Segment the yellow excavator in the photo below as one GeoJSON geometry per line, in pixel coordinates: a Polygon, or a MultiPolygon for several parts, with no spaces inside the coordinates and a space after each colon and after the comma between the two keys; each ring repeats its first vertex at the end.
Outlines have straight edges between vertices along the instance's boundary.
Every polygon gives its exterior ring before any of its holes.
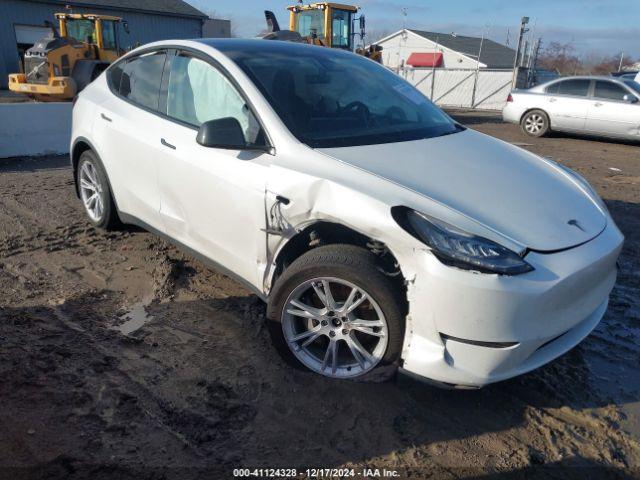
{"type": "Polygon", "coordinates": [[[9,74],[9,90],[25,94],[42,101],[62,101],[71,100],[81,90],[93,80],[124,52],[120,45],[119,36],[119,26],[122,25],[125,31],[129,33],[127,22],[120,17],[92,14],[56,13],[55,16],[59,23],[59,32],[51,25],[51,35],[40,40],[25,52],[24,61],[24,73],[9,74]]]}
{"type": "Polygon", "coordinates": [[[354,49],[355,37],[359,36],[362,44],[364,42],[365,32],[365,18],[362,14],[356,18],[360,7],[330,2],[321,2],[305,4],[300,0],[299,4],[287,7],[289,13],[289,30],[281,30],[274,13],[270,11],[264,11],[269,31],[261,37],[265,39],[303,42],[330,48],[339,48],[353,51],[379,62],[382,60],[382,46],[372,45],[367,49],[363,46],[354,49]],[[360,32],[356,33],[355,29],[356,20],[358,20],[360,32]]]}

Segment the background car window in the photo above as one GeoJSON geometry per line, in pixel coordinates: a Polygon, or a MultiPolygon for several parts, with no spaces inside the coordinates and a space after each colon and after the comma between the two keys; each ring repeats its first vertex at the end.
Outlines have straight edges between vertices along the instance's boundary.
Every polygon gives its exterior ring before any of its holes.
{"type": "Polygon", "coordinates": [[[155,52],[135,57],[127,61],[123,69],[119,92],[124,97],[140,105],[154,110],[158,109],[159,92],[161,83],[162,73],[166,57],[165,52],[155,52]]]}
{"type": "Polygon", "coordinates": [[[257,143],[260,131],[260,126],[253,114],[240,94],[221,72],[207,62],[194,57],[183,55],[177,55],[172,58],[171,63],[167,99],[167,115],[171,117],[195,126],[199,126],[206,121],[230,117],[237,119],[242,127],[245,135],[245,141],[249,144],[257,143]]]}
{"type": "Polygon", "coordinates": [[[349,48],[351,43],[351,36],[350,32],[351,28],[351,13],[343,10],[334,9],[332,13],[332,45],[335,47],[349,48]]]}
{"type": "Polygon", "coordinates": [[[100,23],[102,24],[102,28],[103,44],[105,49],[110,50],[116,50],[116,25],[114,21],[108,20],[104,20],[100,23]]]}
{"type": "Polygon", "coordinates": [[[547,93],[556,93],[562,95],[582,96],[586,97],[588,93],[590,82],[590,80],[565,80],[552,85],[547,88],[547,93]]]}
{"type": "Polygon", "coordinates": [[[623,101],[623,97],[628,94],[628,91],[622,87],[612,82],[604,81],[596,81],[594,93],[594,97],[604,99],[609,99],[614,100],[623,101]]]}

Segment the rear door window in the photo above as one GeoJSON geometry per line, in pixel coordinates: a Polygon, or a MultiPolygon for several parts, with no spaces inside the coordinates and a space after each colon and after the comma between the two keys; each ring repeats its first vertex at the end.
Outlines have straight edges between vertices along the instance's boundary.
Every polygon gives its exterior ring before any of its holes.
{"type": "MultiPolygon", "coordinates": [[[[135,57],[127,61],[122,71],[119,92],[121,96],[137,104],[149,109],[158,111],[159,94],[166,55],[164,51],[145,54],[135,57]]],[[[117,75],[114,71],[114,80],[117,75]]]]}
{"type": "Polygon", "coordinates": [[[594,97],[601,99],[610,100],[623,101],[623,96],[630,94],[627,90],[620,86],[612,82],[604,81],[596,81],[594,93],[594,97]]]}
{"type": "Polygon", "coordinates": [[[586,97],[588,94],[590,84],[590,80],[578,79],[572,80],[565,80],[554,84],[548,87],[546,91],[548,93],[563,95],[586,97]]]}

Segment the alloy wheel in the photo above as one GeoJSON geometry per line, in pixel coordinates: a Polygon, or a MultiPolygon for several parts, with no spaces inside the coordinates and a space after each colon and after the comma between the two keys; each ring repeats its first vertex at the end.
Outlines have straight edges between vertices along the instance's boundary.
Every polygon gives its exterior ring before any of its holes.
{"type": "Polygon", "coordinates": [[[79,180],[81,197],[86,210],[90,218],[94,221],[99,222],[102,218],[104,211],[103,189],[98,177],[97,170],[91,162],[87,161],[81,165],[79,180]]]}
{"type": "Polygon", "coordinates": [[[544,125],[544,120],[542,116],[538,114],[532,114],[526,118],[525,123],[525,128],[529,133],[534,134],[538,134],[543,129],[544,125]]]}
{"type": "Polygon", "coordinates": [[[306,367],[318,373],[335,378],[347,378],[360,376],[374,368],[382,360],[387,347],[389,331],[386,319],[380,307],[370,294],[360,287],[348,281],[331,277],[320,277],[305,281],[293,290],[286,302],[282,315],[282,326],[285,339],[292,352],[306,367]]]}

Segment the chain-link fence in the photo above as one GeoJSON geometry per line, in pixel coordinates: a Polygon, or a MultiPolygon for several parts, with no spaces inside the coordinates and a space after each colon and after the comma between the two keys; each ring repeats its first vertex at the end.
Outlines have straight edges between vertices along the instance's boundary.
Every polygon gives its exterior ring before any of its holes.
{"type": "Polygon", "coordinates": [[[512,86],[513,70],[465,69],[455,69],[405,68],[398,73],[438,105],[448,107],[466,108],[490,110],[501,110],[504,106],[512,86]]]}

